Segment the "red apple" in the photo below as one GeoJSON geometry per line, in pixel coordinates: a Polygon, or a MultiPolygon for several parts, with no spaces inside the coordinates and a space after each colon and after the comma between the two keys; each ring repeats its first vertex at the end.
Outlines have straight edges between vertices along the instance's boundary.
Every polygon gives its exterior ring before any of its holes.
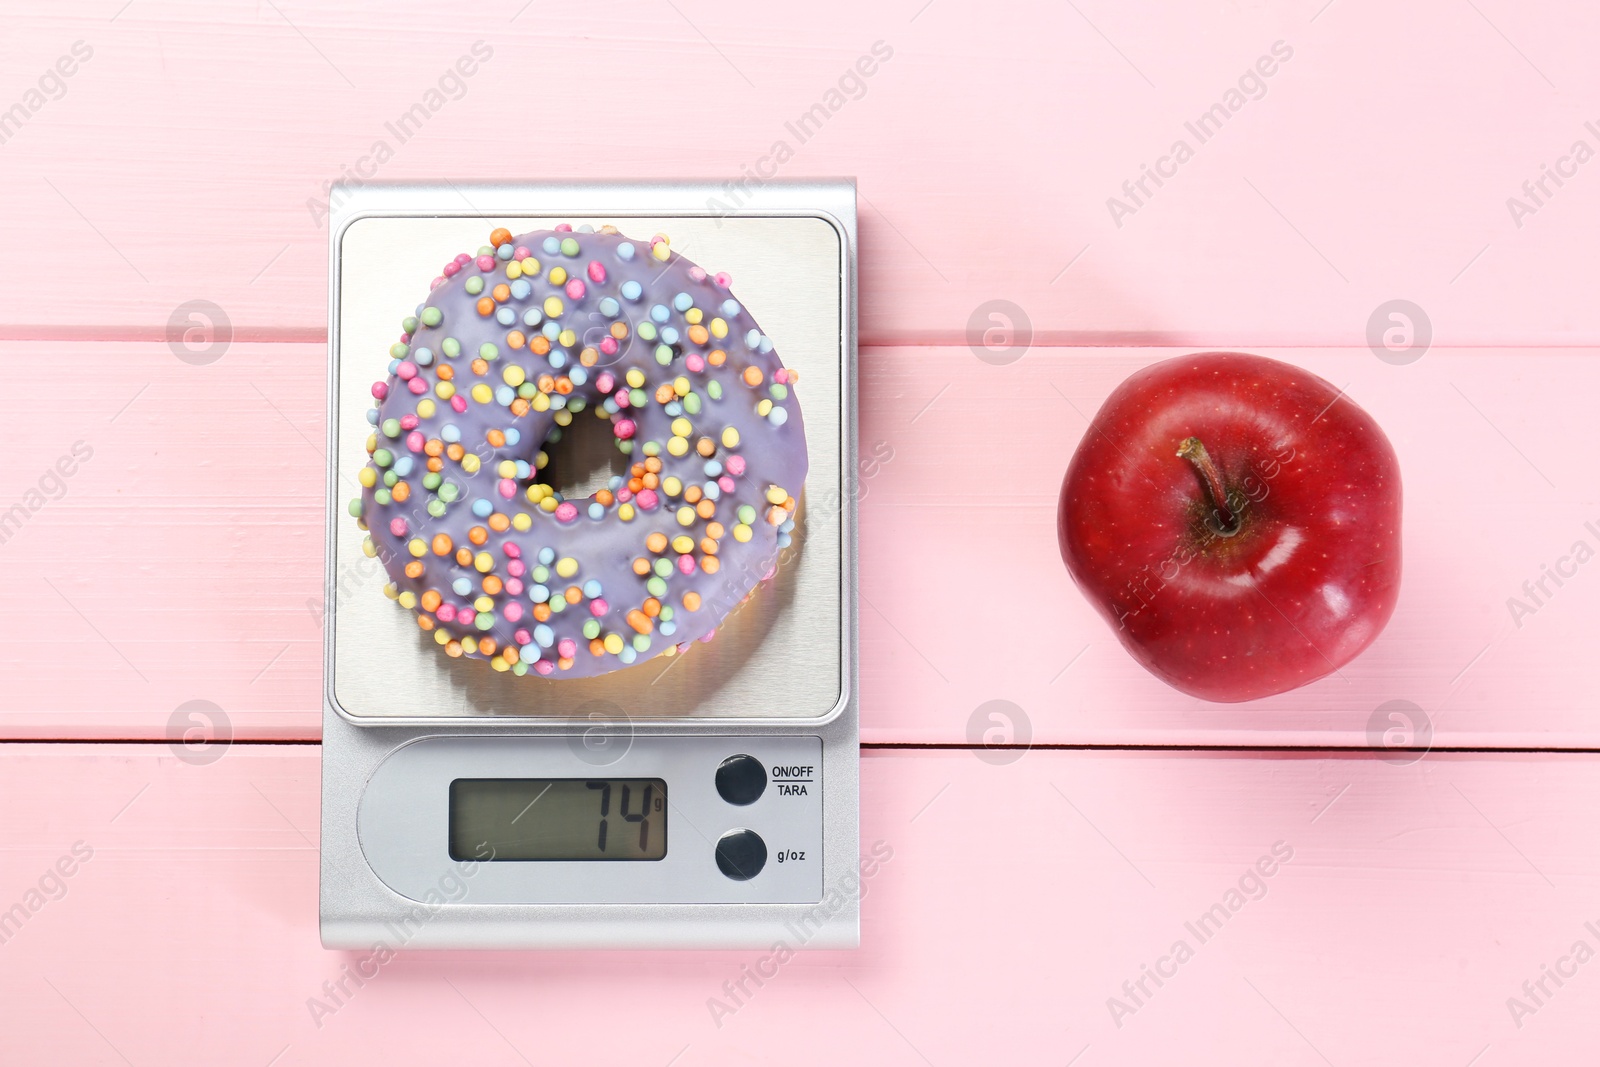
{"type": "Polygon", "coordinates": [[[1121,384],[1098,411],[1070,463],[1061,491],[1058,520],[1061,551],[1072,577],[1139,663],[1171,686],[1207,701],[1238,702],[1279,694],[1340,670],[1377,638],[1396,606],[1401,574],[1401,481],[1395,452],[1373,418],[1327,381],[1290,364],[1242,353],[1205,353],[1169,359],[1139,371],[1121,384]]]}

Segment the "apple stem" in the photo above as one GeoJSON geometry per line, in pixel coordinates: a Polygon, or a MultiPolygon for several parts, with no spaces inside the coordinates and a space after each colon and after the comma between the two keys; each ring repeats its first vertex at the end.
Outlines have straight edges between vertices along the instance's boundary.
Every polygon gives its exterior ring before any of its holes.
{"type": "Polygon", "coordinates": [[[1196,437],[1190,436],[1182,442],[1176,454],[1190,461],[1198,474],[1213,507],[1213,520],[1210,527],[1218,534],[1228,538],[1239,531],[1239,518],[1229,505],[1227,492],[1220,472],[1201,441],[1196,437]]]}

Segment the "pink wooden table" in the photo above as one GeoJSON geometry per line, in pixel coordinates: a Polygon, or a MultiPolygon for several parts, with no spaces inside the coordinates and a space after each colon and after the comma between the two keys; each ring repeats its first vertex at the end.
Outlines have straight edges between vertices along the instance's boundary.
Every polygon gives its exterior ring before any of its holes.
{"type": "Polygon", "coordinates": [[[667,0],[568,5],[225,4],[105,0],[70,13],[9,4],[7,73],[0,83],[0,189],[6,204],[0,356],[15,398],[0,505],[27,513],[0,533],[0,571],[15,607],[0,617],[0,809],[9,813],[0,866],[0,1056],[6,1063],[293,1064],[388,1061],[728,1063],[887,1062],[1482,1064],[1582,1062],[1600,1003],[1600,690],[1600,571],[1582,569],[1534,615],[1513,619],[1506,601],[1600,526],[1592,441],[1600,368],[1592,241],[1600,215],[1600,77],[1590,57],[1600,14],[1566,5],[1430,0],[1397,8],[1345,0],[1215,5],[960,3],[733,5],[667,0]],[[802,953],[747,998],[724,990],[763,954],[403,954],[360,987],[324,989],[361,960],[317,945],[315,900],[325,417],[326,184],[347,172],[382,178],[856,174],[862,199],[861,449],[884,456],[862,499],[862,841],[895,853],[868,887],[859,953],[802,953]],[[1133,368],[1200,346],[1244,347],[1309,367],[1345,389],[1387,428],[1407,473],[1406,589],[1390,629],[1346,674],[1262,705],[1223,708],[1180,699],[1136,668],[1072,588],[1054,548],[1055,491],[1089,415],[1133,368]],[[1009,652],[1002,665],[952,654],[928,580],[957,562],[970,586],[968,627],[1009,652]],[[1373,710],[1397,698],[1417,705],[1442,749],[1413,762],[1365,752],[1373,710]],[[173,710],[193,700],[220,707],[236,742],[211,764],[181,762],[166,743],[173,710]],[[1430,347],[1404,366],[1375,356],[1368,329],[1398,299],[1417,307],[1430,347]],[[217,359],[197,361],[172,332],[194,300],[220,308],[217,359]],[[988,702],[1004,701],[1013,747],[985,752],[972,738],[988,702]],[[997,309],[1017,334],[1013,360],[971,346],[997,309]],[[1041,809],[1060,827],[1048,850],[1016,828],[1041,809]],[[1485,480],[1513,522],[1483,515],[1485,480]],[[1477,471],[1454,460],[1466,439],[1482,458],[1477,471]],[[1226,923],[1189,928],[1221,903],[1226,923]]]}

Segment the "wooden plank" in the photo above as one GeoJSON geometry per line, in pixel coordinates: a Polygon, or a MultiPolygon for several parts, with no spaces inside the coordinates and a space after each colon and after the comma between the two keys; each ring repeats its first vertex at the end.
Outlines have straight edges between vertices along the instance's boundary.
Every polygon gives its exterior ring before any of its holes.
{"type": "Polygon", "coordinates": [[[0,802],[13,817],[0,864],[0,907],[25,906],[0,945],[0,993],[17,1025],[0,1028],[5,1062],[102,1064],[412,1062],[471,1054],[477,1062],[799,1063],[844,1060],[939,1065],[994,1061],[1066,1063],[1239,1062],[1286,1064],[1574,1062],[1591,1037],[1600,984],[1569,956],[1576,942],[1598,945],[1600,779],[1594,755],[1432,756],[1409,768],[1360,757],[1036,752],[1000,767],[963,752],[867,752],[862,769],[862,848],[893,851],[867,883],[860,951],[804,952],[775,968],[765,952],[603,953],[400,953],[359,988],[344,978],[367,954],[323,952],[316,937],[318,758],[314,747],[237,746],[206,767],[179,763],[161,746],[78,746],[7,745],[0,752],[0,802]],[[59,881],[45,875],[80,842],[94,854],[59,881]],[[1134,1002],[1122,983],[1140,981],[1146,966],[1169,972],[1134,1002]],[[1197,934],[1189,928],[1219,904],[1227,915],[1197,934]],[[1522,984],[1544,980],[1546,993],[1535,1006],[1522,984]],[[1514,996],[1535,1009],[1515,1019],[1506,1002],[1514,996]],[[1182,965],[1168,957],[1179,940],[1193,953],[1182,965]],[[1559,987],[1541,973],[1545,966],[1569,972],[1559,987]],[[770,974],[759,988],[745,978],[745,967],[770,974]],[[323,988],[345,979],[337,1004],[323,988]],[[744,979],[748,997],[723,988],[744,979]]]}
{"type": "Polygon", "coordinates": [[[0,664],[10,683],[0,701],[6,721],[33,736],[162,736],[174,708],[193,700],[210,700],[227,710],[245,736],[304,737],[320,723],[326,359],[322,346],[235,344],[215,363],[198,367],[181,361],[163,344],[7,343],[4,357],[34,402],[0,501],[38,509],[7,528],[0,561],[7,584],[31,611],[7,613],[0,664]]]}
{"type": "Polygon", "coordinates": [[[174,309],[196,298],[216,302],[245,336],[319,338],[325,322],[326,232],[314,207],[327,183],[354,167],[381,179],[703,175],[725,183],[752,175],[859,175],[862,198],[862,325],[869,342],[959,344],[996,298],[1020,305],[1037,335],[1054,343],[1363,344],[1373,310],[1398,297],[1421,305],[1441,343],[1600,343],[1586,237],[1600,220],[1600,186],[1573,148],[1600,148],[1592,110],[1600,79],[1588,53],[1600,12],[1570,5],[1428,0],[1398,10],[1314,1],[1132,8],[1097,0],[1057,6],[1002,0],[975,12],[944,0],[868,5],[829,0],[803,7],[638,0],[560,7],[506,0],[437,12],[365,0],[257,5],[176,0],[100,0],[83,11],[19,10],[7,22],[12,61],[0,108],[23,108],[4,131],[1,183],[11,247],[42,255],[7,257],[0,325],[9,336],[163,337],[174,309]],[[64,284],[45,262],[92,261],[92,285],[64,284]],[[402,131],[400,117],[421,104],[424,120],[402,131]]]}
{"type": "Polygon", "coordinates": [[[1404,486],[1404,576],[1398,610],[1377,643],[1339,672],[1293,693],[1240,705],[1215,705],[1183,697],[1139,668],[1072,583],[1060,560],[1056,529],[1059,487],[1070,457],[1103,399],[1131,372],[1172,351],[1040,349],[1009,367],[988,367],[961,349],[873,350],[865,360],[860,445],[894,454],[864,486],[862,544],[864,740],[976,740],[967,730],[988,700],[1008,700],[1038,740],[1103,743],[1368,745],[1372,717],[1387,701],[1409,700],[1439,745],[1595,746],[1600,672],[1588,650],[1600,619],[1600,584],[1584,563],[1600,550],[1600,509],[1584,441],[1600,369],[1585,350],[1435,350],[1409,366],[1391,366],[1364,350],[1261,350],[1321,374],[1372,414],[1398,451],[1404,486]],[[1546,576],[1556,567],[1572,577],[1558,584],[1546,576]]]}
{"type": "MultiPolygon", "coordinates": [[[[1585,438],[1600,366],[1591,350],[1435,350],[1410,366],[1387,365],[1364,350],[1266,350],[1323,374],[1376,416],[1399,451],[1406,488],[1406,579],[1398,612],[1379,643],[1339,675],[1279,699],[1238,706],[1202,705],[1171,692],[1136,666],[1070,583],[1055,545],[1056,494],[1069,457],[1099,403],[1126,374],[1171,350],[1037,349],[1009,367],[984,364],[965,349],[892,347],[865,351],[861,384],[862,737],[869,742],[961,743],[976,739],[991,725],[983,705],[999,699],[1036,743],[1367,745],[1370,716],[1390,699],[1416,703],[1442,746],[1593,747],[1600,744],[1600,666],[1588,650],[1600,616],[1600,579],[1582,567],[1529,614],[1514,618],[1508,604],[1583,541],[1600,547],[1600,515],[1585,438]]],[[[221,706],[241,738],[316,738],[320,726],[324,358],[321,346],[238,343],[206,367],[180,362],[162,343],[0,343],[21,394],[46,400],[71,384],[72,404],[24,409],[0,502],[21,502],[79,441],[93,454],[0,548],[0,574],[24,609],[0,617],[0,728],[10,737],[162,737],[175,708],[198,699],[221,706]]]]}

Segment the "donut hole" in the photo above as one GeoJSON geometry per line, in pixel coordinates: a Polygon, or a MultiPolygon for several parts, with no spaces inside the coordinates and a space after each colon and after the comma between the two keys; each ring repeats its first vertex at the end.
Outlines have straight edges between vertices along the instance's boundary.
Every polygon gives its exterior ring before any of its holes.
{"type": "Polygon", "coordinates": [[[587,498],[607,487],[614,476],[627,478],[631,464],[630,458],[619,451],[610,421],[599,418],[587,411],[574,418],[572,424],[564,428],[558,441],[546,443],[543,450],[549,458],[538,479],[552,487],[565,499],[574,500],[587,498]]]}

